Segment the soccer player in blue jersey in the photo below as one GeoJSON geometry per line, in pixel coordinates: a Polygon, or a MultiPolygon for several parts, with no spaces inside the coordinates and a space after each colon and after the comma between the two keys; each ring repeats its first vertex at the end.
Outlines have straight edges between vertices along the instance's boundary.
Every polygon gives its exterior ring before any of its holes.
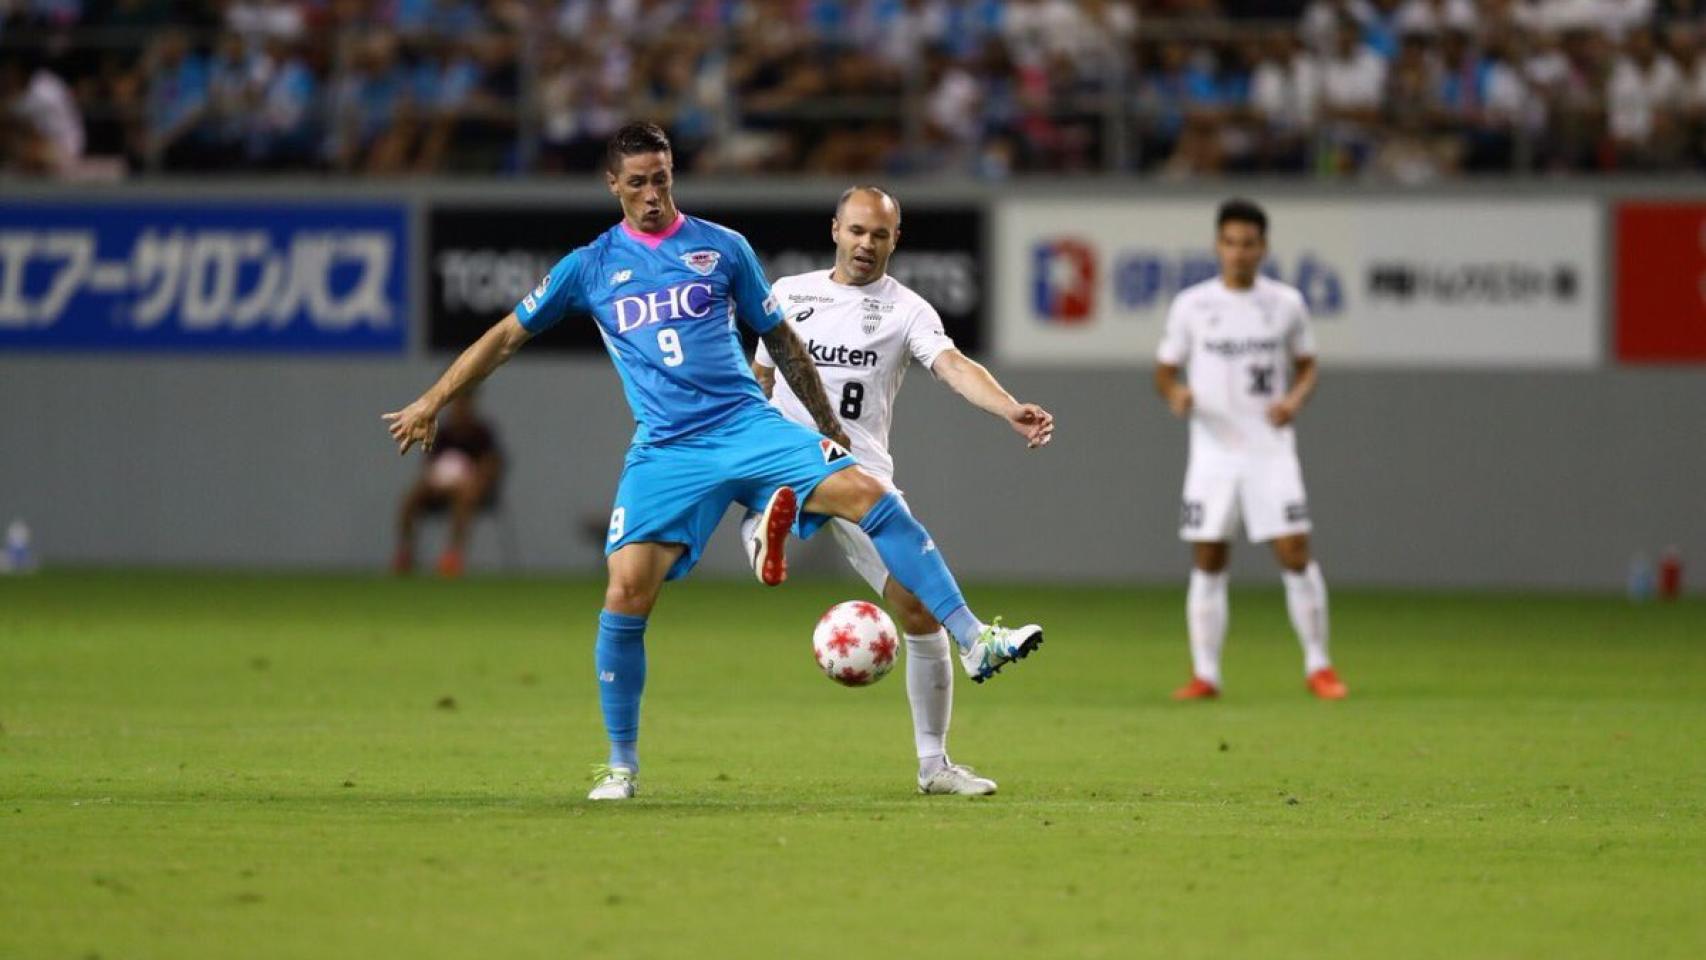
{"type": "Polygon", "coordinates": [[[601,704],[611,749],[589,799],[631,799],[636,791],[639,706],[647,668],[643,642],[646,622],[664,582],[687,574],[732,501],[760,510],[767,560],[780,566],[787,534],[809,537],[832,516],[856,523],[871,539],[893,577],[918,597],[948,629],[974,679],[984,680],[1041,645],[1041,627],[986,625],[972,613],[929,534],[882,484],[856,467],[807,347],[784,321],[754,253],[741,234],[680,213],[673,202],[672,152],[667,137],[656,125],[635,122],[619,129],[607,147],[607,185],[622,207],[623,221],[560,261],[529,296],[459,356],[433,386],[404,409],[383,415],[402,454],[418,443],[430,449],[439,411],[454,397],[485,378],[531,338],[571,313],[592,315],[622,381],[637,427],[617,490],[606,543],[608,582],[594,650],[601,704]],[[738,320],[760,335],[778,371],[811,414],[822,436],[783,417],[767,400],[745,361],[734,324],[738,320]]]}

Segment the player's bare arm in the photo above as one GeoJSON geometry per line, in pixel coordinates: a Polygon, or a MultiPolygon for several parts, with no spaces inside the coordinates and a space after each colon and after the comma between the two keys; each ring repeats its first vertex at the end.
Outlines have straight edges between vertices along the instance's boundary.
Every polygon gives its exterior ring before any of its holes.
{"type": "Polygon", "coordinates": [[[512,313],[494,325],[458,357],[433,386],[402,410],[382,414],[392,438],[399,443],[399,453],[404,454],[418,442],[424,451],[430,451],[436,433],[438,412],[458,394],[483,380],[512,356],[532,336],[512,313]]]}
{"type": "Polygon", "coordinates": [[[972,404],[1004,420],[1026,440],[1028,448],[1035,449],[1050,443],[1054,430],[1054,417],[1037,404],[1018,402],[984,366],[956,349],[949,349],[938,356],[931,368],[932,374],[972,404]]]}
{"type": "Polygon", "coordinates": [[[1190,413],[1193,403],[1192,393],[1187,385],[1180,380],[1180,366],[1168,364],[1157,364],[1154,381],[1157,392],[1167,404],[1171,412],[1178,417],[1185,417],[1190,413]]]}
{"type": "Polygon", "coordinates": [[[761,363],[754,359],[751,364],[752,373],[767,398],[773,397],[776,380],[776,368],[761,363]]]}
{"type": "Polygon", "coordinates": [[[850,448],[850,441],[834,413],[820,376],[805,344],[786,323],[777,325],[762,337],[769,354],[778,363],[776,368],[813,419],[819,431],[845,448],[850,448]]]}
{"type": "Polygon", "coordinates": [[[1283,426],[1292,422],[1313,393],[1318,381],[1318,369],[1314,356],[1298,356],[1293,361],[1293,385],[1284,397],[1274,403],[1267,412],[1268,421],[1275,426],[1283,426]]]}

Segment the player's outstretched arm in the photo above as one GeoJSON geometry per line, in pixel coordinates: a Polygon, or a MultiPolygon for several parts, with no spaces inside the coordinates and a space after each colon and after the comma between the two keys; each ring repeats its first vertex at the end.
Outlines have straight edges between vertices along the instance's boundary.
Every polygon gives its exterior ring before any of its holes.
{"type": "Polygon", "coordinates": [[[830,403],[821,378],[805,344],[787,323],[779,323],[761,337],[771,358],[776,362],[776,368],[812,417],[820,432],[845,448],[850,448],[850,442],[830,403]]]}
{"type": "Polygon", "coordinates": [[[994,376],[984,366],[955,349],[949,349],[940,354],[930,368],[933,375],[974,405],[1004,420],[1027,441],[1028,448],[1034,449],[1050,443],[1054,430],[1054,416],[1036,404],[1019,402],[1001,386],[994,376]]]}
{"type": "Polygon", "coordinates": [[[402,410],[382,414],[392,438],[398,442],[400,455],[405,453],[418,442],[424,451],[430,450],[436,433],[438,412],[459,393],[482,380],[513,355],[532,336],[512,313],[494,325],[473,344],[463,351],[433,386],[402,410]]]}

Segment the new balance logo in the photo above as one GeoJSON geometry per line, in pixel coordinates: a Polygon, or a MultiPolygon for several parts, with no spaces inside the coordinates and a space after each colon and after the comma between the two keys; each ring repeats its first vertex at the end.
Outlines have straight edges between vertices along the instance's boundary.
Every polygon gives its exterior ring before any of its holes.
{"type": "Polygon", "coordinates": [[[616,674],[612,671],[600,671],[598,676],[599,682],[610,683],[616,682],[616,674]]]}
{"type": "Polygon", "coordinates": [[[611,275],[610,282],[612,286],[620,285],[629,281],[632,277],[632,269],[622,269],[615,272],[611,275]]]}
{"type": "Polygon", "coordinates": [[[934,539],[927,539],[924,544],[921,550],[921,555],[937,550],[933,540],[934,539]]]}

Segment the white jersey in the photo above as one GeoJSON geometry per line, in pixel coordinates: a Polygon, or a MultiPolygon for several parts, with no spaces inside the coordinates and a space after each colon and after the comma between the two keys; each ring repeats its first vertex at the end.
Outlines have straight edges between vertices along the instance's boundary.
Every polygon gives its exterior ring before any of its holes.
{"type": "Polygon", "coordinates": [[[1250,290],[1232,290],[1217,277],[1180,291],[1171,306],[1157,356],[1159,363],[1183,367],[1194,399],[1190,420],[1192,459],[1206,454],[1249,455],[1295,454],[1295,440],[1291,426],[1275,427],[1267,421],[1267,409],[1289,391],[1294,359],[1315,355],[1314,338],[1305,301],[1296,288],[1260,275],[1250,290]]]}
{"type": "MultiPolygon", "coordinates": [[[[860,287],[833,282],[827,270],[781,278],[771,288],[787,319],[809,351],[823,381],[830,402],[851,441],[853,453],[865,469],[892,487],[894,467],[888,447],[893,405],[908,365],[914,360],[929,370],[942,353],[955,347],[935,309],[919,295],[889,276],[860,287]]],[[[771,402],[789,419],[815,429],[814,420],[784,379],[777,377],[771,402]]],[[[769,368],[776,364],[761,340],[754,361],[769,368]]]]}

